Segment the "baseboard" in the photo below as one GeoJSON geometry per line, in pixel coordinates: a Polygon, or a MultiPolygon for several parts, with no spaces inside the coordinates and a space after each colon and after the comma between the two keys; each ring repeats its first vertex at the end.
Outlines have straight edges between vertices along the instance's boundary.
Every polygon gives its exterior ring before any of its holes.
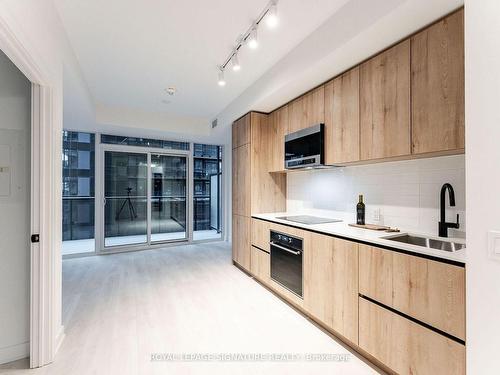
{"type": "Polygon", "coordinates": [[[53,354],[56,354],[60,348],[65,337],[64,325],[61,325],[58,333],[56,337],[55,344],[55,353],[53,354]]]}
{"type": "Polygon", "coordinates": [[[8,363],[14,361],[29,357],[29,351],[30,347],[29,342],[19,344],[2,348],[0,348],[0,364],[8,363]]]}

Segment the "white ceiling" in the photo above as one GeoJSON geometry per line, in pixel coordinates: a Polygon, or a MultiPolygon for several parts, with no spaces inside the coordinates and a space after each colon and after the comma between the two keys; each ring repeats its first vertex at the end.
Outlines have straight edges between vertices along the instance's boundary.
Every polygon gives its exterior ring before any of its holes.
{"type": "Polygon", "coordinates": [[[227,106],[277,62],[339,9],[348,0],[280,0],[278,7],[280,22],[278,29],[270,31],[263,24],[259,31],[260,47],[253,52],[244,47],[239,57],[242,69],[238,74],[231,71],[226,72],[227,87],[221,88],[217,85],[217,65],[224,61],[239,34],[245,31],[269,0],[193,0],[189,1],[163,0],[54,0],[92,96],[97,107],[124,108],[163,114],[176,118],[183,117],[210,120],[227,106]],[[169,86],[177,86],[178,93],[172,98],[163,90],[169,86]],[[168,105],[162,100],[170,100],[168,105]]]}

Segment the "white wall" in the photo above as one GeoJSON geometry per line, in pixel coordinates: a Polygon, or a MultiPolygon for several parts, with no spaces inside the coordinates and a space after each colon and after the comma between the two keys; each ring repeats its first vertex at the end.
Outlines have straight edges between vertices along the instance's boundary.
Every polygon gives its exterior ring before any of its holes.
{"type": "Polygon", "coordinates": [[[467,268],[467,373],[472,375],[479,374],[484,375],[500,373],[500,261],[488,258],[487,235],[489,230],[500,231],[500,114],[499,109],[500,87],[500,4],[499,0],[467,0],[465,10],[466,80],[466,166],[468,239],[467,268]]]}
{"type": "MultiPolygon", "coordinates": [[[[354,221],[355,208],[359,194],[364,194],[367,222],[398,227],[403,229],[426,233],[437,234],[439,215],[439,199],[441,186],[447,182],[451,183],[455,190],[456,207],[450,209],[447,202],[447,221],[455,221],[457,212],[460,216],[461,231],[465,231],[465,155],[454,156],[383,163],[330,169],[295,172],[287,174],[287,210],[291,212],[301,212],[313,210],[331,211],[352,214],[345,219],[354,221]],[[379,221],[374,220],[373,214],[376,209],[380,210],[381,216],[379,221]]],[[[456,237],[461,233],[454,233],[456,237]]]]}
{"type": "Polygon", "coordinates": [[[9,167],[8,171],[0,173],[0,300],[0,364],[29,356],[30,298],[29,288],[30,274],[30,245],[29,241],[30,221],[30,139],[31,83],[0,50],[0,167],[9,167]]]}
{"type": "MultiPolygon", "coordinates": [[[[83,121],[93,121],[92,115],[93,111],[92,101],[79,72],[79,67],[68,41],[57,12],[51,0],[1,0],[0,5],[0,26],[15,35],[17,41],[31,58],[37,61],[37,68],[39,76],[43,77],[43,82],[36,82],[49,86],[52,90],[52,125],[50,142],[52,151],[50,165],[46,166],[51,175],[46,186],[51,185],[44,200],[50,203],[51,213],[50,229],[51,234],[50,243],[55,255],[52,259],[48,259],[55,273],[53,296],[56,302],[54,309],[53,326],[54,347],[58,346],[62,337],[61,302],[61,208],[62,201],[61,186],[61,161],[63,117],[63,83],[66,78],[67,87],[79,87],[71,100],[73,110],[65,115],[78,112],[87,116],[83,121]]],[[[0,50],[4,51],[15,64],[25,64],[26,62],[13,55],[14,48],[4,38],[0,36],[0,50]]],[[[30,72],[22,71],[30,78],[30,72]]]]}

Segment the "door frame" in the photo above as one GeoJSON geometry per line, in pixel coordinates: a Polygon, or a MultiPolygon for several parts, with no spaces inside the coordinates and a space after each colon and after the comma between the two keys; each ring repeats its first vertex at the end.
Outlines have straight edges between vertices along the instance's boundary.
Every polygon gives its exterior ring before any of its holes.
{"type": "Polygon", "coordinates": [[[60,282],[61,272],[59,259],[60,257],[60,227],[57,225],[61,206],[59,201],[61,197],[58,161],[60,165],[62,118],[62,71],[59,80],[43,63],[43,58],[32,45],[22,41],[9,26],[17,24],[5,14],[0,14],[0,48],[5,54],[32,84],[31,107],[31,198],[30,221],[31,233],[25,233],[28,238],[33,234],[39,234],[39,242],[31,243],[30,250],[30,368],[40,367],[51,362],[64,336],[64,331],[60,323],[60,313],[57,309],[61,288],[60,282]],[[56,94],[60,100],[54,100],[56,94]]]}
{"type": "Polygon", "coordinates": [[[170,245],[177,245],[181,243],[190,243],[192,239],[191,217],[192,213],[192,177],[190,172],[192,163],[192,150],[172,150],[159,148],[99,143],[96,161],[96,177],[98,173],[100,183],[95,185],[96,191],[95,195],[96,199],[95,232],[96,254],[110,254],[119,252],[123,252],[152,249],[164,247],[170,245]],[[147,170],[147,203],[147,242],[138,244],[122,245],[109,247],[105,247],[104,212],[104,192],[105,180],[104,176],[105,168],[105,152],[110,151],[129,153],[146,154],[148,163],[147,170]],[[186,166],[187,170],[186,187],[186,238],[177,240],[156,242],[151,242],[150,235],[150,228],[151,210],[150,206],[151,198],[151,171],[150,158],[151,154],[186,157],[186,166]]]}

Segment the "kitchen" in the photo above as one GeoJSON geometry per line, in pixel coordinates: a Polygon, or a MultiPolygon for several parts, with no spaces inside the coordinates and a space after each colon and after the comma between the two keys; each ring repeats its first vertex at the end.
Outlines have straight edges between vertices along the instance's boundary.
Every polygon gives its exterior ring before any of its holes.
{"type": "Polygon", "coordinates": [[[233,261],[236,266],[367,359],[386,371],[395,373],[450,374],[465,373],[466,322],[465,275],[466,270],[465,221],[464,13],[459,9],[415,32],[328,81],[269,113],[251,112],[234,121],[232,128],[232,220],[233,261]]]}

